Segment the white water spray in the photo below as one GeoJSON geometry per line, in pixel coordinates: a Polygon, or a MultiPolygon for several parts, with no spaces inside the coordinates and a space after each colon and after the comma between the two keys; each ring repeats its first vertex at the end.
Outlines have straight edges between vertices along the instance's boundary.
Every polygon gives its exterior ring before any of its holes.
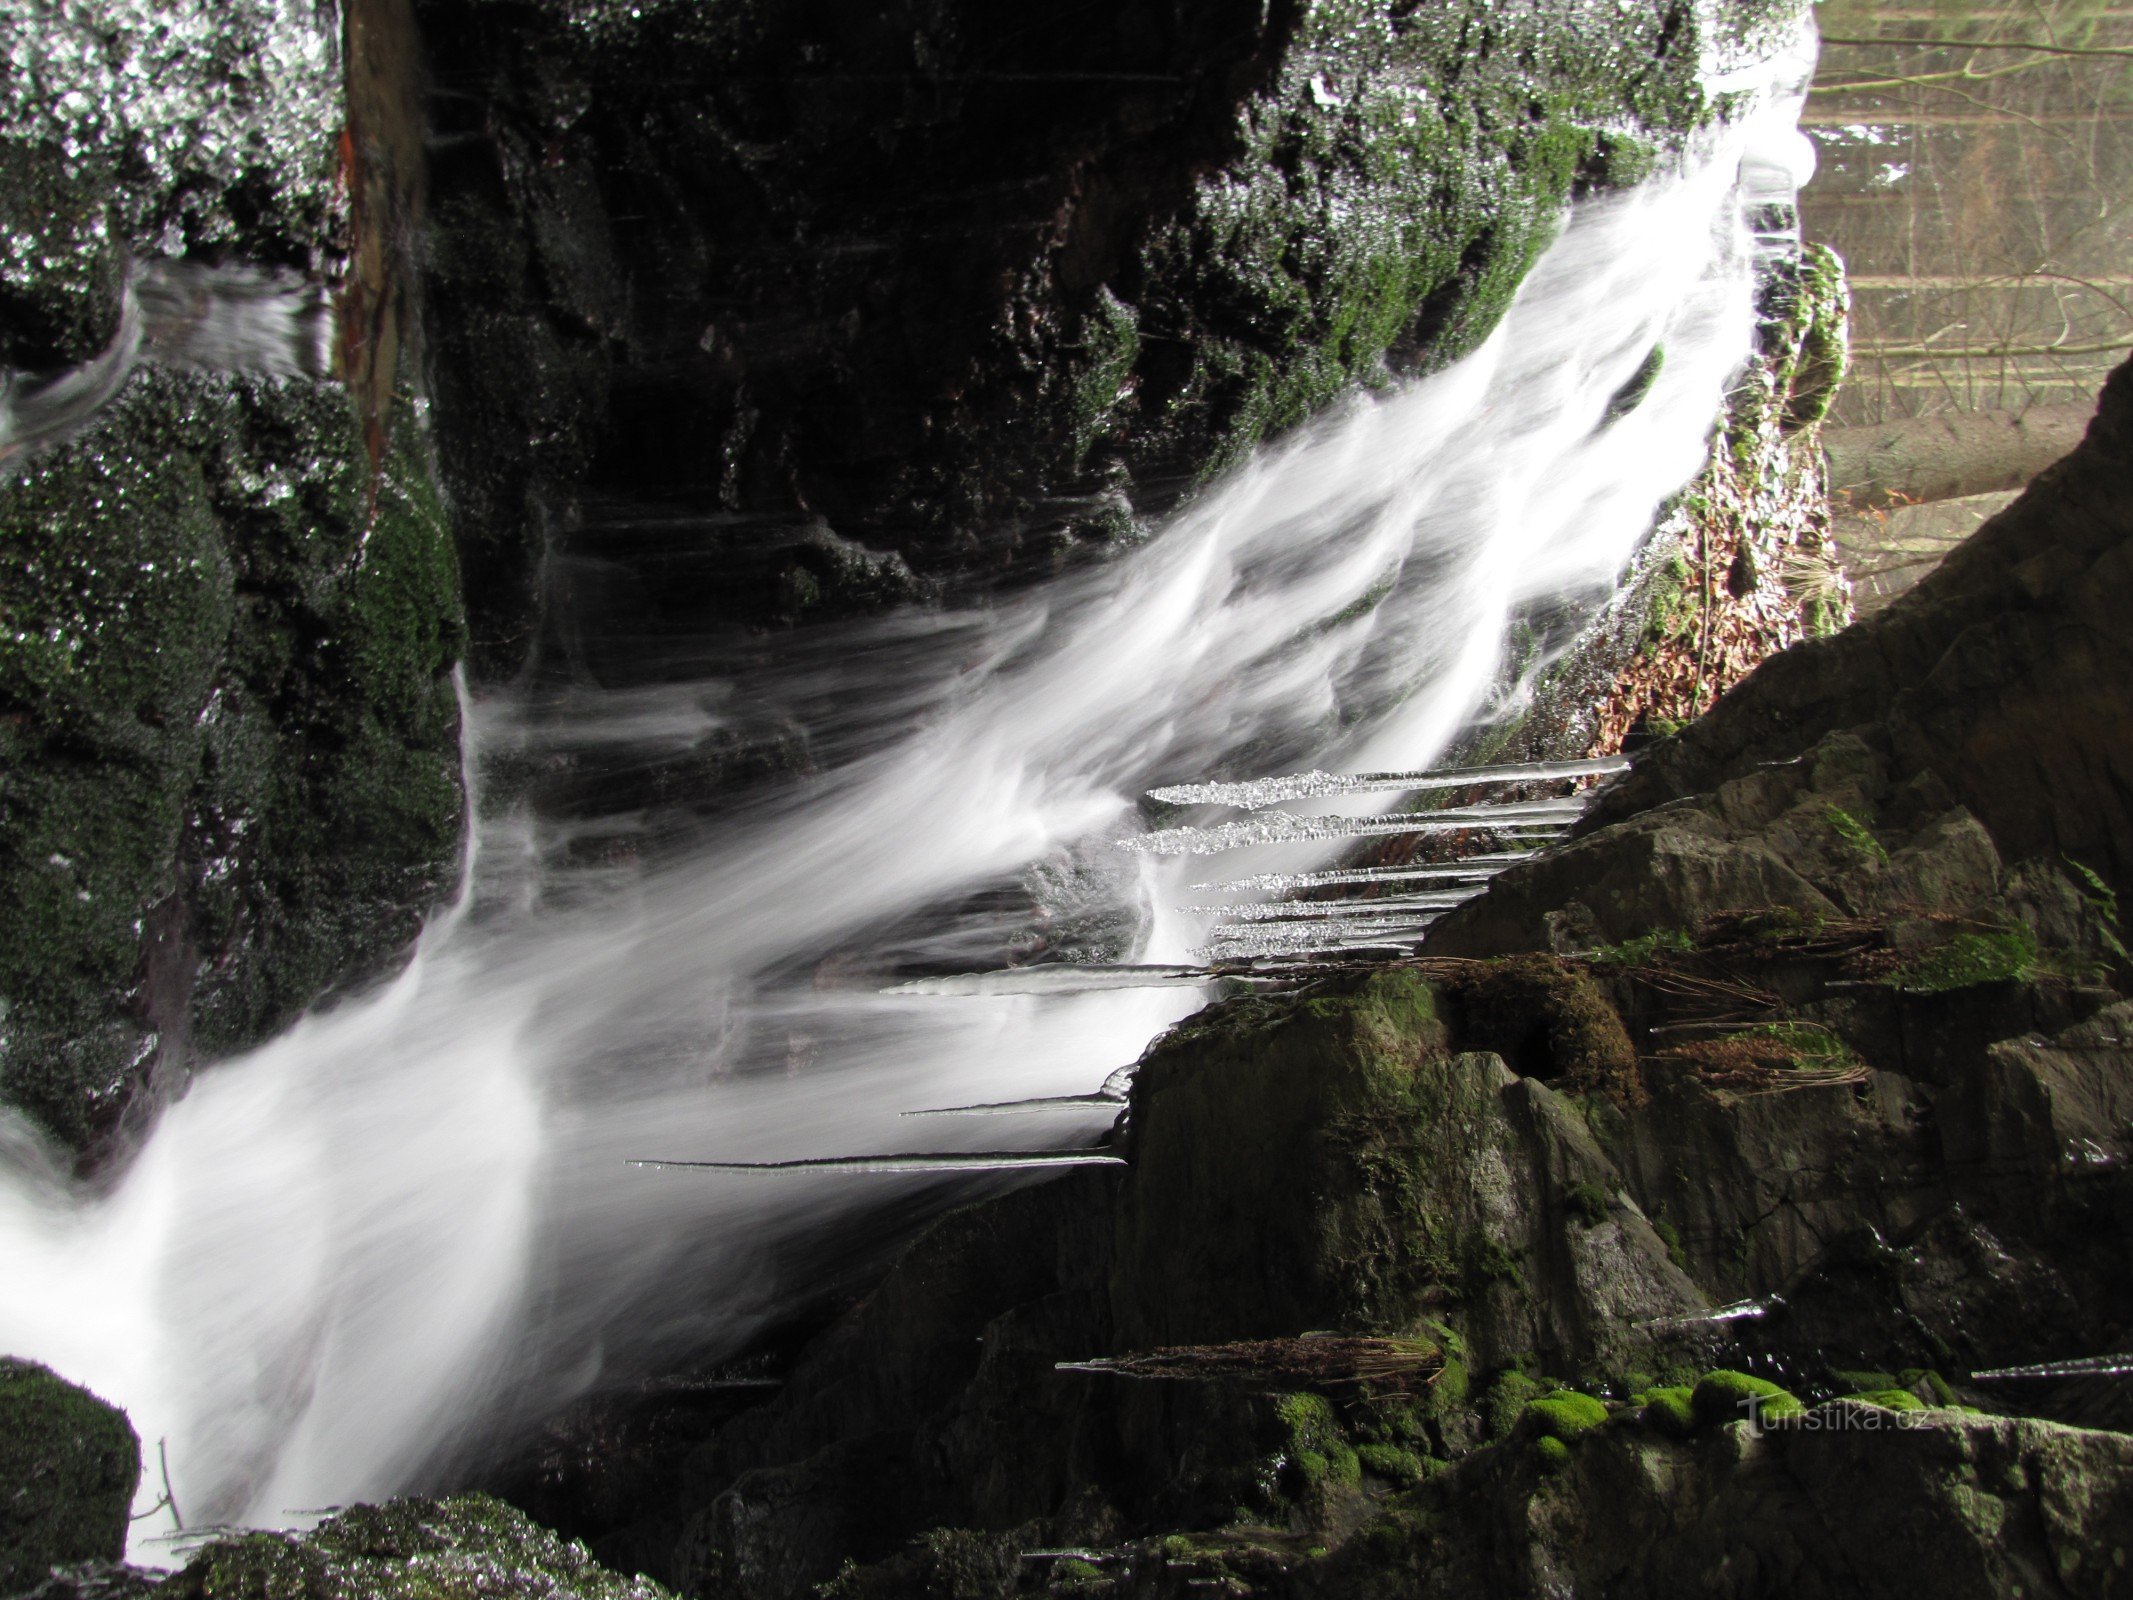
{"type": "MultiPolygon", "coordinates": [[[[268,1047],[202,1074],[113,1193],[90,1197],[19,1147],[0,1180],[0,1347],[42,1360],[127,1407],[146,1442],[165,1440],[176,1498],[190,1519],[276,1523],[408,1485],[466,1440],[539,1415],[606,1376],[733,1346],[791,1300],[830,1224],[943,1178],[656,1170],[632,1160],[790,1162],[904,1151],[981,1156],[1006,1144],[999,1117],[905,1119],[911,1109],[1055,1101],[1026,1127],[1029,1147],[1087,1145],[1116,1105],[1091,1091],[1200,998],[1191,988],[1012,994],[881,993],[894,975],[993,963],[1032,937],[1028,911],[968,909],[983,890],[1069,881],[1140,920],[1127,960],[1178,964],[1206,924],[1176,911],[1193,863],[1130,856],[1105,843],[1135,831],[1141,792],[1217,772],[1410,770],[1430,761],[1482,706],[1515,607],[1608,584],[1668,493],[1696,472],[1723,387],[1750,340],[1750,242],[1738,218],[1740,138],[1695,172],[1580,212],[1483,350],[1448,371],[1382,399],[1358,399],[1215,486],[1142,551],[986,614],[906,617],[792,639],[750,676],[474,708],[477,747],[601,747],[616,761],[682,749],[757,702],[808,730],[824,775],[753,802],[687,851],[628,859],[630,819],[608,819],[608,865],[566,866],[566,831],[516,812],[484,819],[469,903],[431,931],[411,969],[381,994],[307,1019],[268,1047]],[[1667,357],[1649,396],[1612,422],[1607,407],[1658,344],[1667,357]]],[[[1324,866],[1330,847],[1305,840],[1240,851],[1236,872],[1276,878],[1324,866]]],[[[153,1559],[166,1519],[142,1523],[139,1553],[153,1559]]]]}

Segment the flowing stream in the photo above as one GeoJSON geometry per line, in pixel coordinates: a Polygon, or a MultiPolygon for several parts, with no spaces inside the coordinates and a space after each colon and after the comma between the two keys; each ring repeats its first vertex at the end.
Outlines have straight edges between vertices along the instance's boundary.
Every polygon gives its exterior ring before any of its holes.
{"type": "MultiPolygon", "coordinates": [[[[128,1408],[149,1454],[141,1509],[162,1494],[158,1441],[185,1521],[279,1524],[436,1477],[440,1464],[602,1382],[734,1348],[842,1260],[853,1219],[940,1201],[940,1176],[663,1171],[632,1160],[773,1160],[1090,1145],[1113,1113],[1102,1100],[1024,1118],[906,1112],[1088,1095],[1203,996],[1190,988],[963,996],[888,991],[902,978],[1046,958],[1182,963],[1205,938],[1207,862],[1120,850],[1150,786],[1305,769],[1366,773],[1422,767],[1487,706],[1513,611],[1546,598],[1604,592],[1666,496],[1696,472],[1724,385],[1749,345],[1754,250],[1737,183],[1744,149],[1785,142],[1797,103],[1782,91],[1682,172],[1577,211],[1484,349],[1438,376],[1343,407],[1210,488],[1140,550],[977,612],[912,614],[794,634],[727,661],[708,648],[687,681],[501,693],[469,706],[470,764],[478,778],[536,754],[650,764],[766,714],[805,731],[813,770],[712,815],[683,845],[640,838],[636,813],[559,821],[496,798],[483,806],[464,891],[397,980],[204,1073],[109,1192],[78,1192],[21,1136],[0,1151],[0,1347],[41,1359],[128,1408]],[[1613,421],[1608,410],[1657,344],[1666,358],[1649,395],[1613,421]]],[[[1235,850],[1217,872],[1277,879],[1335,861],[1339,845],[1306,839],[1235,850]]],[[[167,1560],[168,1510],[137,1523],[136,1558],[167,1560]]]]}

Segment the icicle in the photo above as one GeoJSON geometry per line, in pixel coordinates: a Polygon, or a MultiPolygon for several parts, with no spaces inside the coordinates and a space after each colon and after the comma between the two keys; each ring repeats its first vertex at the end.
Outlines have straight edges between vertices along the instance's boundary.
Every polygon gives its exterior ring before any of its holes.
{"type": "Polygon", "coordinates": [[[1193,906],[1182,909],[1199,914],[1217,914],[1239,923],[1332,917],[1363,913],[1376,915],[1418,910],[1447,910],[1468,902],[1479,890],[1364,900],[1349,899],[1318,902],[1287,901],[1237,906],[1193,906]]]}
{"type": "Polygon", "coordinates": [[[1304,924],[1286,923],[1259,924],[1218,931],[1203,948],[1203,953],[1216,960],[1240,960],[1279,955],[1296,955],[1336,950],[1403,949],[1420,942],[1434,918],[1426,918],[1400,924],[1324,921],[1304,924]]]}
{"type": "Polygon", "coordinates": [[[1105,1148],[1089,1148],[1060,1151],[896,1154],[837,1158],[812,1158],[763,1162],[726,1162],[651,1158],[631,1160],[628,1165],[651,1169],[682,1168],[729,1172],[777,1172],[836,1171],[873,1174],[1002,1171],[1060,1167],[1127,1164],[1123,1156],[1105,1148]]]}
{"type": "Polygon", "coordinates": [[[1154,831],[1118,841],[1120,849],[1149,854],[1206,854],[1244,846],[1394,835],[1464,831],[1484,829],[1528,837],[1558,835],[1584,813],[1583,801],[1575,799],[1453,808],[1427,813],[1379,817],[1337,816],[1308,818],[1277,811],[1259,813],[1253,820],[1227,823],[1208,828],[1184,827],[1154,831]]]}
{"type": "Polygon", "coordinates": [[[2047,1378],[2093,1376],[2120,1376],[2133,1374],[2133,1352],[1977,1371],[1971,1374],[1973,1381],[2033,1378],[2047,1378]]]}
{"type": "Polygon", "coordinates": [[[1773,1296],[1730,1303],[1707,1310],[1648,1320],[1638,1325],[1648,1327],[1667,1327],[1725,1323],[1734,1321],[1759,1319],[1784,1305],[1783,1297],[1773,1296]]]}
{"type": "Polygon", "coordinates": [[[1420,880],[1486,881],[1517,862],[1532,859],[1538,851],[1525,850],[1465,856],[1455,865],[1421,867],[1336,869],[1295,873],[1274,873],[1224,881],[1195,883],[1188,887],[1195,892],[1284,892],[1313,887],[1420,880]]]}
{"type": "Polygon", "coordinates": [[[882,992],[890,994],[964,996],[1031,994],[1066,994],[1128,988],[1195,985],[1212,981],[1213,976],[1200,966],[1157,965],[1120,965],[1061,962],[975,973],[955,974],[914,980],[886,988],[882,992]]]}
{"type": "Polygon", "coordinates": [[[1628,758],[1612,756],[1588,759],[1443,769],[1400,773],[1332,774],[1320,771],[1232,783],[1208,783],[1166,787],[1148,791],[1149,797],[1172,805],[1209,804],[1256,810],[1286,800],[1368,792],[1395,792],[1531,781],[1535,782],[1620,773],[1629,767],[1628,758]]]}
{"type": "Polygon", "coordinates": [[[1004,1102],[984,1103],[906,1111],[900,1115],[907,1118],[937,1117],[966,1115],[1001,1115],[1069,1110],[1081,1110],[1124,1107],[1125,1096],[1097,1092],[1092,1094],[1041,1097],[1004,1102]]]}

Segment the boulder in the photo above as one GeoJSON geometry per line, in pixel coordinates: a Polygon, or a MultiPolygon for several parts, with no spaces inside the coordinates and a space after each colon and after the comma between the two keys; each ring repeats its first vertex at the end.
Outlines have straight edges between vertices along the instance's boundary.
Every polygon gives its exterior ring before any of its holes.
{"type": "Polygon", "coordinates": [[[119,1561],[125,1552],[132,1503],[141,1468],[139,1440],[124,1413],[38,1364],[0,1357],[0,1594],[14,1594],[37,1585],[54,1566],[119,1561]]]}

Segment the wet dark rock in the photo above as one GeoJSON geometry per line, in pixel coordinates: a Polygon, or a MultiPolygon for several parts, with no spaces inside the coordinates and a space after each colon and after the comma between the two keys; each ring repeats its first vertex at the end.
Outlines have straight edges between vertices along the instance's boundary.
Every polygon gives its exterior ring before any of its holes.
{"type": "MultiPolygon", "coordinates": [[[[336,382],[143,368],[62,443],[0,418],[0,1097],[74,1154],[121,1150],[198,1056],[253,1045],[328,991],[387,970],[455,878],[463,807],[452,669],[463,635],[458,565],[406,383],[394,385],[392,351],[373,362],[367,323],[339,352],[363,370],[358,401],[336,382]]],[[[129,260],[163,263],[135,285],[163,319],[211,285],[264,297],[331,268],[347,240],[339,177],[342,74],[331,18],[263,0],[212,4],[13,8],[0,23],[0,361],[9,395],[33,392],[40,370],[84,362],[111,340],[129,260]]],[[[191,364],[232,365],[193,340],[191,364]]],[[[313,371],[310,349],[273,370],[313,371]]]]}
{"type": "Polygon", "coordinates": [[[347,396],[322,383],[142,374],[81,437],[31,459],[0,496],[0,602],[11,622],[0,650],[0,982],[8,1013],[0,1047],[0,1095],[75,1149],[113,1138],[145,1084],[176,1086],[194,1052],[221,1054],[255,1042],[337,983],[388,964],[455,877],[463,802],[457,753],[458,713],[448,673],[459,652],[457,570],[412,428],[404,424],[376,480],[347,396]]]}
{"type": "Polygon", "coordinates": [[[54,1566],[121,1559],[125,1551],[129,1513],[141,1466],[139,1442],[124,1413],[39,1365],[0,1357],[0,1593],[13,1594],[37,1585],[54,1566]]]}

